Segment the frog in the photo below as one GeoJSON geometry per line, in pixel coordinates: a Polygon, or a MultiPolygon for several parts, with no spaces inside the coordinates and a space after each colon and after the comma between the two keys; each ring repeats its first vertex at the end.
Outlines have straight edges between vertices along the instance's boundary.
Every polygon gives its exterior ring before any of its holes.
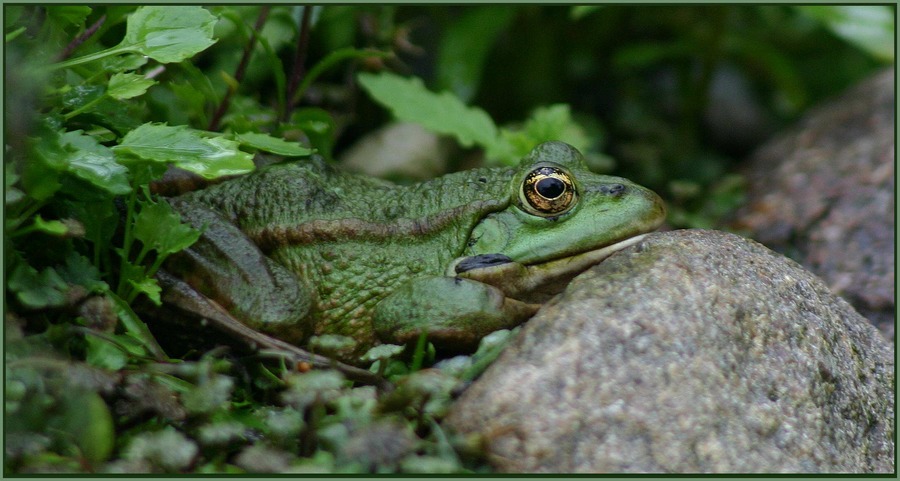
{"type": "Polygon", "coordinates": [[[516,166],[475,168],[417,183],[401,184],[345,171],[317,156],[272,164],[240,177],[167,200],[186,222],[203,232],[197,243],[166,262],[166,271],[211,300],[248,328],[292,345],[302,346],[310,337],[331,334],[348,337],[355,343],[343,360],[353,363],[368,349],[381,344],[409,344],[423,336],[438,349],[453,352],[471,351],[481,338],[494,331],[516,327],[534,315],[543,303],[562,290],[571,278],[623,248],[633,245],[662,224],[667,210],[658,194],[624,178],[592,173],[579,150],[559,140],[537,144],[516,166]]]}

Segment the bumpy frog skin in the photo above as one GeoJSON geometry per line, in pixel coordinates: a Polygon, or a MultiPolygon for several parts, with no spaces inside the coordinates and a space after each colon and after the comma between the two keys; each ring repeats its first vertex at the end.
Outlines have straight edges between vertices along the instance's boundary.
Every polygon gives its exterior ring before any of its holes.
{"type": "Polygon", "coordinates": [[[534,314],[540,303],[560,290],[571,277],[660,225],[666,212],[658,195],[625,179],[590,173],[578,151],[562,142],[547,142],[536,147],[516,168],[488,168],[459,172],[418,184],[403,186],[340,171],[316,159],[272,165],[246,176],[169,200],[187,222],[205,230],[200,242],[167,264],[168,269],[214,300],[249,327],[298,345],[312,334],[341,334],[356,339],[356,355],[379,343],[401,343],[416,339],[423,330],[439,348],[468,349],[490,331],[516,326],[534,314]]]}

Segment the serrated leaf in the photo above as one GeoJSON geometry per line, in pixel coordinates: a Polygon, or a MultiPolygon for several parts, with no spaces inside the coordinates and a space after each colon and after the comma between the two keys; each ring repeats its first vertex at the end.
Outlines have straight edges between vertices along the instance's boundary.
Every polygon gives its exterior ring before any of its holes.
{"type": "Polygon", "coordinates": [[[386,72],[380,74],[360,73],[357,78],[361,86],[377,101],[390,109],[399,120],[417,123],[434,132],[455,136],[462,146],[469,147],[475,144],[485,147],[491,146],[497,142],[497,129],[492,119],[481,109],[467,106],[449,92],[436,94],[427,90],[421,80],[415,77],[406,78],[386,72]]]}
{"type": "Polygon", "coordinates": [[[309,155],[314,151],[295,142],[289,142],[283,139],[274,137],[266,134],[248,132],[235,135],[236,140],[242,144],[260,150],[288,157],[299,157],[309,155]]]}
{"type": "Polygon", "coordinates": [[[62,145],[69,147],[68,163],[67,170],[76,176],[94,185],[115,195],[122,195],[131,191],[126,168],[115,161],[114,153],[108,148],[100,144],[93,137],[83,134],[81,130],[65,133],[61,139],[62,145]]]}
{"type": "Polygon", "coordinates": [[[587,152],[591,145],[591,140],[584,128],[571,117],[570,107],[566,104],[556,104],[537,108],[522,126],[514,129],[501,127],[500,136],[505,144],[502,149],[489,150],[486,154],[488,158],[508,164],[514,164],[531,151],[534,146],[545,141],[556,140],[568,143],[582,152],[587,152]]]}
{"type": "Polygon", "coordinates": [[[198,6],[141,6],[127,19],[126,35],[119,47],[135,50],[161,63],[180,62],[204,50],[215,43],[212,32],[218,19],[205,9],[198,6]]]}
{"type": "Polygon", "coordinates": [[[188,224],[182,223],[180,217],[166,201],[155,203],[149,202],[142,204],[142,208],[135,217],[133,235],[147,246],[154,249],[161,255],[169,255],[187,248],[199,239],[200,231],[193,228],[188,224]]]}
{"type": "Polygon", "coordinates": [[[206,178],[214,178],[226,175],[237,175],[252,171],[254,167],[251,154],[239,150],[237,142],[222,138],[206,138],[201,136],[199,131],[189,129],[185,126],[169,126],[162,124],[146,123],[129,132],[118,145],[111,149],[118,154],[129,154],[145,160],[168,163],[172,163],[178,167],[198,174],[206,178]]]}
{"type": "Polygon", "coordinates": [[[133,279],[129,279],[128,282],[138,293],[144,293],[156,306],[161,305],[161,301],[160,297],[161,289],[156,279],[151,277],[144,277],[138,280],[133,279]]]}
{"type": "Polygon", "coordinates": [[[107,89],[107,94],[116,99],[122,100],[136,97],[144,94],[148,88],[156,84],[156,80],[148,79],[142,75],[130,73],[116,73],[110,79],[107,89]]]}

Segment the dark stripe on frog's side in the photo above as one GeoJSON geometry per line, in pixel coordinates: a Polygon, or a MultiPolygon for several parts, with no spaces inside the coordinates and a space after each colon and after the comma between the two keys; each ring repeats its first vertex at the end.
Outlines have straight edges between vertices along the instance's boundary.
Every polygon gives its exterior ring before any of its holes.
{"type": "Polygon", "coordinates": [[[265,252],[270,252],[280,247],[313,243],[319,241],[335,241],[355,239],[364,239],[374,241],[404,237],[419,237],[442,231],[451,224],[459,222],[461,218],[466,217],[478,212],[491,212],[506,208],[507,202],[500,200],[476,201],[421,218],[402,218],[387,222],[373,222],[360,219],[345,219],[331,220],[319,219],[306,221],[296,226],[272,226],[247,231],[247,235],[265,252]]]}

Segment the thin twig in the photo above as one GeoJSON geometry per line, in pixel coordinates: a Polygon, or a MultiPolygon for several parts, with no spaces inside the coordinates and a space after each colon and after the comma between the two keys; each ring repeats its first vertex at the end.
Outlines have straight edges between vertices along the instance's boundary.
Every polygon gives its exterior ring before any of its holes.
{"type": "MultiPolygon", "coordinates": [[[[245,72],[257,40],[257,35],[261,30],[266,21],[270,11],[271,6],[262,6],[250,37],[245,47],[240,61],[234,75],[235,82],[239,85],[245,74],[245,72]]],[[[207,130],[212,131],[218,130],[220,122],[229,107],[231,98],[235,92],[233,88],[229,86],[223,98],[209,123],[207,130]]]]}
{"type": "Polygon", "coordinates": [[[309,44],[310,26],[312,6],[306,4],[304,7],[294,60],[294,63],[287,90],[285,109],[282,116],[282,120],[287,120],[293,108],[295,103],[292,99],[296,90],[300,84],[305,72],[304,66],[309,44]]]}
{"type": "Polygon", "coordinates": [[[59,57],[58,62],[66,59],[82,44],[95,33],[102,26],[106,19],[106,15],[104,14],[93,24],[81,34],[69,43],[59,57]]]}

